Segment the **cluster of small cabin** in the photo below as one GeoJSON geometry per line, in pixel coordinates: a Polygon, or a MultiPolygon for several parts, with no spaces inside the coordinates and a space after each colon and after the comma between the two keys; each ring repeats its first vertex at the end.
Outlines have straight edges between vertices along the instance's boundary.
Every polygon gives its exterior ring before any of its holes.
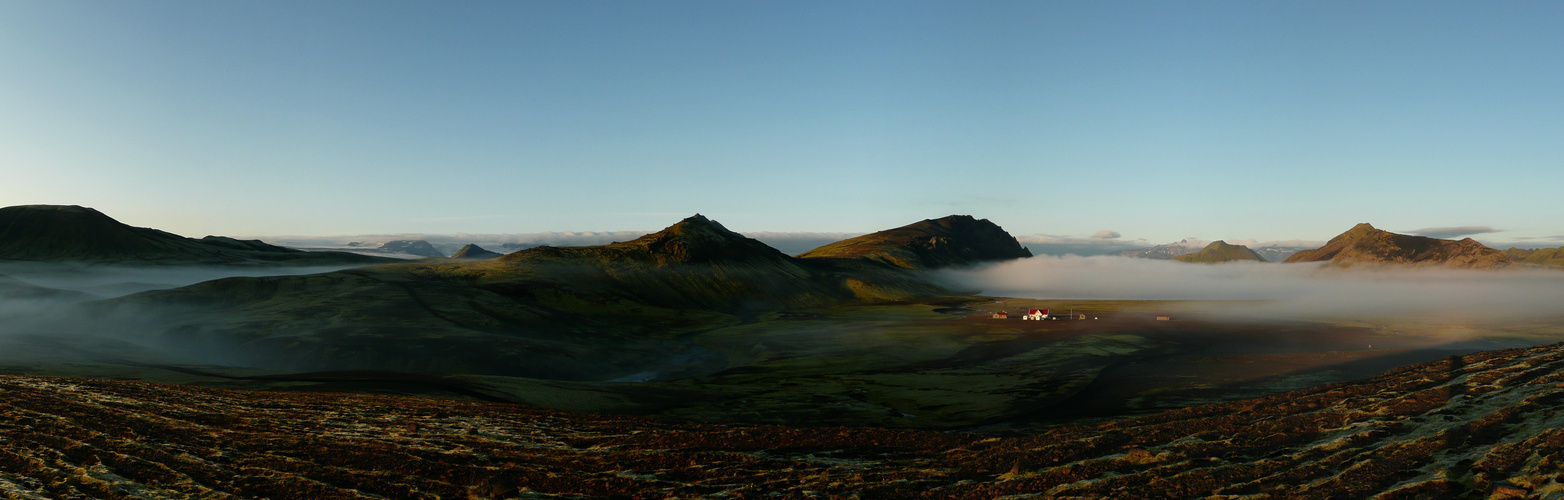
{"type": "MultiPolygon", "coordinates": [[[[1024,320],[1040,320],[1049,319],[1050,315],[1048,309],[1030,309],[1028,313],[1021,318],[1024,320]]],[[[1008,319],[1010,314],[1006,311],[998,311],[993,314],[991,318],[998,319],[1008,319]]]]}
{"type": "MultiPolygon", "coordinates": [[[[1020,318],[1024,320],[1061,320],[1076,319],[1083,320],[1087,319],[1087,315],[1083,314],[1076,314],[1072,311],[1067,315],[1051,315],[1049,309],[1029,309],[1028,313],[1020,318]]],[[[1005,311],[997,311],[992,314],[992,319],[1009,319],[1009,312],[1005,311]]],[[[1155,319],[1159,321],[1167,321],[1171,320],[1170,314],[1157,314],[1155,319]]]]}
{"type": "MultiPolygon", "coordinates": [[[[1040,320],[1087,319],[1086,314],[1076,314],[1072,313],[1067,315],[1051,315],[1049,309],[1029,309],[1029,312],[1020,318],[1024,320],[1040,320]]],[[[1009,313],[1005,311],[1000,311],[993,313],[992,318],[997,319],[1009,319],[1009,313]]]]}

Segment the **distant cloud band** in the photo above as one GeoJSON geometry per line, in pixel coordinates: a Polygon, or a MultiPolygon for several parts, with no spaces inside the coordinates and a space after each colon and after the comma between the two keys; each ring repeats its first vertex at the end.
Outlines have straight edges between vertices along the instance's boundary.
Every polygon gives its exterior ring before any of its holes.
{"type": "Polygon", "coordinates": [[[1456,226],[1452,227],[1436,227],[1413,230],[1408,232],[1410,234],[1434,238],[1447,239],[1451,239],[1480,234],[1495,233],[1502,232],[1489,226],[1456,226]]]}

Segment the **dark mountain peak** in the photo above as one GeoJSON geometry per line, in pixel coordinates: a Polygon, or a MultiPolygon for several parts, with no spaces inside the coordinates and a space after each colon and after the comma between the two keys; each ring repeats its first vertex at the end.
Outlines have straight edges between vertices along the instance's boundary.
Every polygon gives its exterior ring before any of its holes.
{"type": "Polygon", "coordinates": [[[459,249],[452,257],[458,259],[489,259],[503,256],[500,253],[489,251],[475,244],[467,244],[459,249]]]}
{"type": "Polygon", "coordinates": [[[689,231],[708,231],[733,235],[743,239],[742,236],[729,230],[717,222],[698,213],[690,217],[684,219],[665,229],[664,231],[674,230],[689,231]]]}
{"type": "Polygon", "coordinates": [[[80,206],[27,205],[0,208],[0,260],[49,261],[76,261],[118,263],[208,264],[353,263],[377,263],[387,259],[332,252],[304,252],[266,244],[260,241],[211,236],[197,240],[154,229],[126,225],[94,209],[80,206]]]}
{"type": "Polygon", "coordinates": [[[725,261],[784,260],[788,257],[770,246],[727,229],[718,222],[696,214],[658,232],[646,235],[631,241],[611,244],[609,247],[642,249],[660,263],[703,263],[725,261]]]}
{"type": "Polygon", "coordinates": [[[1031,253],[1012,236],[995,223],[967,215],[952,215],[937,219],[928,219],[900,227],[833,243],[799,255],[802,258],[838,258],[865,259],[905,268],[932,268],[1029,257],[1031,253]]]}
{"type": "Polygon", "coordinates": [[[426,257],[445,258],[444,254],[438,250],[431,244],[425,240],[397,240],[390,241],[380,246],[379,249],[390,252],[426,257]]]}
{"type": "Polygon", "coordinates": [[[79,206],[28,205],[0,208],[0,259],[25,260],[112,260],[155,255],[180,249],[192,240],[158,230],[128,226],[94,209],[79,206]]]}
{"type": "Polygon", "coordinates": [[[62,224],[79,225],[88,224],[98,227],[106,225],[124,225],[116,220],[94,209],[75,205],[25,205],[0,208],[0,227],[19,225],[62,224]]]}

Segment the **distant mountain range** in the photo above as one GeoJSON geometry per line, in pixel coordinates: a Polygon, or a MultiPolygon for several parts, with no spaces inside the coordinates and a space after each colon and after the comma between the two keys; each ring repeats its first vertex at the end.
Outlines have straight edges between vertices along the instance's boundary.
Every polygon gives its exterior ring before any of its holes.
{"type": "MultiPolygon", "coordinates": [[[[1117,255],[1128,257],[1162,260],[1171,260],[1178,256],[1200,252],[1204,247],[1199,242],[1185,239],[1178,242],[1119,252],[1117,255]]],[[[1279,246],[1265,246],[1252,248],[1246,247],[1266,262],[1282,262],[1295,253],[1309,248],[1306,247],[1279,246]]]]}
{"type": "Polygon", "coordinates": [[[1320,248],[1298,252],[1286,260],[1287,263],[1326,262],[1335,267],[1349,267],[1357,265],[1401,265],[1405,266],[1489,269],[1509,266],[1513,261],[1502,252],[1485,246],[1470,238],[1459,240],[1444,240],[1420,236],[1403,235],[1377,229],[1366,223],[1362,223],[1332,239],[1320,248]]]}
{"type": "MultiPolygon", "coordinates": [[[[334,251],[305,251],[249,240],[215,236],[193,239],[154,229],[128,226],[90,208],[78,206],[31,205],[0,208],[0,261],[64,261],[92,263],[230,265],[257,266],[365,265],[403,261],[390,256],[446,257],[444,253],[426,240],[397,240],[348,252],[334,251]]],[[[1199,242],[1188,240],[1121,252],[1122,256],[1153,259],[1210,262],[1257,259],[1268,262],[1329,262],[1338,268],[1361,264],[1488,268],[1522,265],[1564,267],[1564,248],[1495,250],[1469,238],[1457,241],[1391,233],[1361,223],[1316,249],[1273,246],[1250,248],[1219,241],[1200,249],[1199,242]]],[[[920,221],[909,225],[834,242],[797,255],[799,259],[845,259],[861,263],[872,262],[900,269],[924,269],[1029,257],[1032,253],[1004,230],[988,220],[964,215],[920,221]]],[[[470,243],[456,252],[455,258],[474,260],[493,259],[501,256],[470,243]]],[[[559,247],[542,246],[520,250],[552,249],[539,252],[560,252],[559,247]]],[[[623,247],[622,242],[601,247],[623,247]]]]}
{"type": "Polygon", "coordinates": [[[308,252],[271,245],[255,240],[241,240],[218,236],[193,239],[154,229],[128,226],[93,209],[79,206],[29,205],[0,208],[0,260],[31,261],[65,261],[130,264],[276,265],[300,266],[385,263],[395,260],[342,252],[308,252]]]}
{"type": "Polygon", "coordinates": [[[1529,265],[1564,267],[1564,247],[1526,250],[1528,249],[1511,248],[1502,252],[1514,262],[1529,265]]]}

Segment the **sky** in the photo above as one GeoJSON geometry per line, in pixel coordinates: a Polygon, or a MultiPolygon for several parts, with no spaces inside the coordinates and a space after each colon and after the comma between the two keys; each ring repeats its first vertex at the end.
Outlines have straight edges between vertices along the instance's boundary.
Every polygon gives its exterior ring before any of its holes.
{"type": "Polygon", "coordinates": [[[1323,241],[1363,221],[1388,230],[1511,243],[1564,244],[1564,117],[1564,4],[1556,2],[822,2],[566,1],[104,2],[0,0],[0,204],[90,205],[124,222],[194,236],[509,233],[656,230],[698,212],[741,232],[863,233],[956,213],[988,218],[1025,240],[1167,243],[1185,238],[1323,241]]]}

